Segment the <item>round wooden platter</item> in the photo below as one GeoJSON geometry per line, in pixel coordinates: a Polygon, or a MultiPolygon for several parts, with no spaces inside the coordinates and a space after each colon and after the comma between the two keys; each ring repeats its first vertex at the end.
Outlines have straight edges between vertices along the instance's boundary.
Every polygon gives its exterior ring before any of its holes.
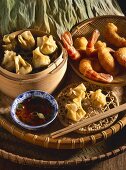
{"type": "MultiPolygon", "coordinates": [[[[65,145],[62,141],[62,138],[57,140],[53,143],[50,143],[49,138],[46,137],[48,132],[54,131],[56,127],[60,128],[62,127],[58,119],[48,128],[50,129],[43,130],[39,132],[34,133],[29,131],[25,131],[19,127],[14,124],[10,119],[8,112],[10,108],[10,104],[13,100],[3,95],[5,94],[0,93],[0,109],[1,107],[0,123],[3,128],[0,128],[0,156],[6,159],[8,159],[14,162],[22,164],[34,165],[35,166],[56,167],[73,165],[77,165],[81,163],[85,163],[90,162],[101,159],[110,157],[118,154],[126,150],[126,144],[125,137],[126,129],[122,127],[125,126],[126,121],[125,112],[119,114],[119,118],[117,122],[110,128],[102,132],[97,134],[98,135],[96,140],[94,140],[94,135],[85,137],[87,138],[77,135],[75,138],[75,133],[70,134],[64,137],[65,145]],[[79,141],[79,145],[80,149],[71,149],[75,146],[79,146],[74,143],[75,139],[79,141]],[[90,142],[87,143],[86,139],[90,139],[90,142]],[[5,110],[1,110],[4,106],[5,110]],[[52,148],[58,148],[56,149],[50,149],[52,148]],[[111,131],[113,134],[110,135],[111,131]],[[43,139],[43,134],[45,136],[43,139]],[[5,101],[7,102],[2,102],[5,101]]],[[[62,83],[54,94],[55,96],[68,84],[82,81],[72,70],[71,68],[68,68],[67,73],[62,83]]],[[[113,89],[118,97],[120,103],[125,102],[124,93],[126,90],[122,87],[115,87],[113,89]]]]}
{"type": "MultiPolygon", "coordinates": [[[[84,36],[84,38],[85,36],[88,40],[94,30],[97,29],[100,31],[100,36],[98,40],[100,40],[107,43],[107,47],[108,46],[116,50],[118,48],[116,48],[112,46],[106,41],[104,37],[104,33],[105,25],[110,22],[114,23],[118,28],[120,33],[121,33],[121,36],[126,37],[126,29],[125,31],[126,23],[126,17],[124,16],[109,15],[105,16],[101,16],[90,19],[88,19],[76,25],[71,31],[71,32],[73,39],[84,36]]],[[[78,76],[85,80],[90,82],[94,84],[105,86],[122,86],[126,85],[126,74],[124,70],[123,70],[118,74],[120,75],[115,76],[112,82],[110,83],[105,83],[94,81],[86,77],[82,74],[80,73],[78,67],[79,69],[79,62],[74,61],[70,60],[70,64],[78,76]]]]}

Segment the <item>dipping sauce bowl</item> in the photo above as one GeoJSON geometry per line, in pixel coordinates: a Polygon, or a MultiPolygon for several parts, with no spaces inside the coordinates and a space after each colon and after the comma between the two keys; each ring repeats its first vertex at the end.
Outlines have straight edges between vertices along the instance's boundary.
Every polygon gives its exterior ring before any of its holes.
{"type": "Polygon", "coordinates": [[[58,111],[58,106],[57,102],[53,96],[46,92],[37,90],[29,90],[31,91],[27,91],[21,94],[17,97],[15,99],[12,104],[11,109],[11,116],[14,122],[15,122],[22,127],[29,130],[37,130],[45,127],[52,123],[55,118],[56,118],[58,111]]]}

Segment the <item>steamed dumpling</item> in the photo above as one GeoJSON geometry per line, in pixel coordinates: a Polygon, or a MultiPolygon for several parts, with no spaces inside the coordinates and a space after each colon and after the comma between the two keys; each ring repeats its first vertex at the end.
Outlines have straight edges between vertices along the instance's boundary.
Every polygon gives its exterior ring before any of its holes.
{"type": "Polygon", "coordinates": [[[4,43],[6,44],[10,43],[15,39],[15,35],[13,34],[6,34],[8,35],[4,35],[3,40],[4,43]]]}
{"type": "Polygon", "coordinates": [[[16,41],[11,42],[13,43],[2,45],[5,50],[14,50],[16,47],[16,43],[17,45],[16,41]]]}
{"type": "Polygon", "coordinates": [[[90,92],[91,96],[91,101],[93,105],[100,108],[100,107],[104,107],[105,106],[107,102],[106,101],[106,96],[103,94],[101,89],[99,89],[94,92],[92,91],[90,92]]]}
{"type": "Polygon", "coordinates": [[[17,42],[15,38],[15,35],[13,34],[6,34],[8,35],[4,35],[3,39],[4,45],[2,45],[5,50],[14,50],[16,48],[17,42]]]}
{"type": "Polygon", "coordinates": [[[68,104],[66,104],[67,113],[66,116],[67,118],[73,121],[77,121],[76,122],[80,120],[84,117],[86,113],[83,108],[79,105],[77,105],[77,104],[73,102],[74,103],[68,104]]]}
{"type": "Polygon", "coordinates": [[[40,52],[39,47],[37,47],[33,52],[33,60],[32,58],[34,68],[37,68],[47,66],[49,65],[51,61],[49,57],[50,56],[45,55],[40,52]]]}
{"type": "Polygon", "coordinates": [[[49,37],[45,35],[46,36],[41,37],[37,37],[37,46],[40,47],[40,51],[44,54],[48,55],[51,54],[56,50],[57,46],[55,41],[54,40],[52,35],[49,36],[49,37]]]}
{"type": "Polygon", "coordinates": [[[81,101],[85,98],[85,94],[86,88],[82,82],[81,84],[80,84],[76,87],[75,88],[71,88],[69,94],[68,93],[68,97],[69,95],[72,100],[73,101],[69,104],[66,104],[67,113],[66,116],[67,118],[72,120],[74,121],[78,121],[82,119],[85,115],[86,113],[82,107],[81,101]]]}
{"type": "Polygon", "coordinates": [[[16,53],[12,51],[7,51],[9,50],[5,51],[4,57],[2,62],[2,66],[9,71],[14,71],[18,74],[27,74],[31,72],[32,70],[32,66],[21,57],[20,55],[16,56],[16,53]]]}
{"type": "Polygon", "coordinates": [[[19,55],[14,57],[15,63],[16,73],[19,74],[25,75],[26,74],[30,73],[32,70],[32,66],[27,62],[19,55]]]}
{"type": "Polygon", "coordinates": [[[16,53],[15,52],[6,50],[4,56],[2,63],[2,65],[5,69],[9,71],[13,71],[15,68],[15,63],[14,58],[16,55],[16,53]]]}
{"type": "Polygon", "coordinates": [[[20,44],[20,46],[24,49],[29,50],[33,49],[33,48],[35,45],[35,40],[33,36],[30,31],[24,31],[22,34],[18,35],[18,40],[20,44]]]}
{"type": "Polygon", "coordinates": [[[72,98],[80,98],[78,99],[83,100],[85,98],[85,94],[86,88],[82,82],[81,84],[80,84],[76,87],[74,88],[70,88],[70,91],[68,95],[72,98]]]}
{"type": "Polygon", "coordinates": [[[73,102],[77,104],[75,105],[81,106],[81,99],[78,97],[77,97],[73,99],[73,102]]]}

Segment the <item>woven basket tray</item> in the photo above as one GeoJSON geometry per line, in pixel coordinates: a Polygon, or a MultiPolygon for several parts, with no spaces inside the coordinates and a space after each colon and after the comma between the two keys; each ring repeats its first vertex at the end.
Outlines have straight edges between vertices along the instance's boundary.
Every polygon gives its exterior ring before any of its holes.
{"type": "MultiPolygon", "coordinates": [[[[32,144],[28,143],[33,139],[29,131],[28,132],[24,132],[20,129],[12,125],[12,121],[8,120],[8,114],[3,113],[5,114],[0,116],[0,122],[3,127],[4,124],[4,128],[6,128],[9,132],[1,128],[0,131],[0,156],[3,158],[8,159],[14,162],[21,164],[25,164],[34,166],[49,167],[63,167],[75,165],[78,165],[82,163],[88,163],[97,160],[99,160],[111,157],[120,153],[126,150],[126,143],[125,138],[126,128],[107,139],[97,143],[97,144],[90,145],[86,146],[81,149],[69,150],[65,150],[49,149],[45,148],[32,144]],[[28,142],[27,138],[26,140],[27,142],[20,140],[23,135],[26,139],[29,135],[31,137],[28,142]],[[13,135],[14,133],[21,136],[17,138],[13,135]],[[10,122],[10,124],[7,123],[10,122]]],[[[77,77],[71,69],[69,67],[66,75],[65,80],[62,85],[58,88],[55,94],[57,95],[61,90],[64,87],[70,83],[76,83],[77,81],[80,82],[81,80],[78,76],[77,77]]],[[[126,91],[124,87],[116,87],[113,89],[118,97],[120,103],[124,103],[126,101],[124,92],[126,91]]],[[[119,120],[123,120],[121,122],[116,124],[115,128],[111,129],[109,129],[106,131],[116,132],[122,128],[122,122],[124,123],[125,118],[123,115],[125,114],[120,114],[120,116],[119,120]]],[[[4,100],[6,99],[6,101],[5,105],[1,105],[7,108],[8,109],[4,112],[8,112],[9,107],[7,107],[11,100],[10,98],[6,98],[3,94],[0,94],[1,95],[0,99],[4,100]]],[[[105,135],[104,134],[100,134],[98,135],[103,137],[101,138],[103,139],[105,135]]],[[[41,143],[42,147],[43,143],[41,143]]],[[[85,143],[86,145],[86,140],[85,143]]]]}
{"type": "MultiPolygon", "coordinates": [[[[94,30],[97,29],[100,31],[100,36],[98,40],[100,40],[107,43],[107,46],[112,48],[116,50],[118,48],[115,48],[112,46],[105,40],[104,35],[105,25],[110,22],[114,23],[118,28],[120,33],[121,33],[121,36],[126,37],[126,17],[122,16],[113,16],[109,15],[107,16],[103,16],[97,17],[90,19],[84,21],[74,27],[71,31],[71,32],[73,39],[84,36],[85,37],[88,39],[91,35],[94,30]]],[[[126,85],[126,76],[125,71],[122,71],[119,75],[115,76],[112,82],[110,83],[103,83],[94,81],[86,77],[82,74],[80,73],[78,67],[79,69],[79,62],[77,62],[70,60],[70,63],[73,69],[77,74],[79,76],[85,80],[90,82],[94,84],[105,86],[122,86],[126,85]]]]}
{"type": "MultiPolygon", "coordinates": [[[[64,149],[72,149],[81,148],[88,145],[89,144],[95,143],[104,139],[106,139],[119,131],[124,127],[126,123],[126,119],[125,114],[120,114],[118,117],[117,121],[109,128],[94,134],[90,135],[84,135],[75,133],[71,133],[62,137],[54,139],[50,138],[49,135],[50,133],[55,131],[63,127],[58,118],[47,128],[44,129],[38,132],[32,132],[23,129],[16,125],[11,119],[9,113],[9,111],[11,103],[13,100],[10,98],[1,93],[0,94],[0,100],[1,98],[0,106],[1,110],[0,111],[4,115],[0,115],[0,125],[3,127],[13,135],[19,138],[20,139],[38,146],[47,148],[64,149]]],[[[74,72],[70,73],[71,69],[69,72],[70,74],[66,78],[65,82],[69,83],[71,84],[72,81],[80,82],[80,78],[73,73],[74,72]]],[[[119,88],[116,88],[112,90],[118,97],[119,101],[120,100],[119,96],[121,95],[121,91],[119,91],[119,88]]],[[[57,91],[58,94],[60,90],[61,91],[60,87],[57,91]]],[[[68,85],[65,83],[62,86],[62,87],[68,85]]]]}

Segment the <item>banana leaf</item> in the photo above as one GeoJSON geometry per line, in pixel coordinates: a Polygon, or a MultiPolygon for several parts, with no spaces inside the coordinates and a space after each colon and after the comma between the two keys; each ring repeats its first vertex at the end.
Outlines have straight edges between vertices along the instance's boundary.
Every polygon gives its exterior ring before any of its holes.
{"type": "Polygon", "coordinates": [[[57,37],[61,35],[65,30],[69,30],[76,24],[88,18],[90,18],[101,15],[124,15],[119,5],[117,0],[0,0],[0,32],[3,36],[3,34],[7,34],[14,31],[26,28],[33,28],[41,30],[50,33],[55,36],[57,37]]]}

